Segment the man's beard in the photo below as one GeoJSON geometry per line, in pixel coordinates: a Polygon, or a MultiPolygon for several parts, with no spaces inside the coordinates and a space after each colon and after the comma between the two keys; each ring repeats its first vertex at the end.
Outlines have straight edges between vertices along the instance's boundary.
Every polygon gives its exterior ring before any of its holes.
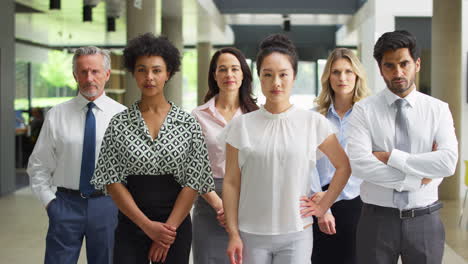
{"type": "Polygon", "coordinates": [[[415,78],[413,78],[409,80],[405,78],[395,78],[390,81],[389,80],[385,80],[386,83],[388,88],[395,94],[402,94],[409,90],[414,84],[415,82],[415,78]],[[393,81],[397,81],[400,80],[405,80],[405,82],[401,84],[407,84],[404,86],[402,86],[398,84],[393,84],[393,81]]]}
{"type": "Polygon", "coordinates": [[[97,85],[93,84],[87,84],[85,88],[80,89],[80,93],[85,97],[95,97],[99,95],[100,95],[101,91],[98,87],[97,85]],[[96,89],[91,90],[87,89],[90,87],[94,87],[96,89]]]}

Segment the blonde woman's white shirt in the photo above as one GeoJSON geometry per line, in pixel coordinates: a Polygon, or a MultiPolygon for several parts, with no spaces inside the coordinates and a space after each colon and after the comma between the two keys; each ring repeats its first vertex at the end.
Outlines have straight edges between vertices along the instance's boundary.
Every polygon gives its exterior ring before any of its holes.
{"type": "Polygon", "coordinates": [[[329,136],[334,133],[332,126],[325,117],[317,113],[292,106],[285,112],[278,114],[271,114],[263,106],[258,110],[235,118],[220,135],[219,139],[239,150],[238,154],[239,166],[241,170],[241,186],[238,216],[239,230],[246,233],[269,235],[285,234],[304,230],[304,226],[314,223],[312,217],[302,218],[300,214],[300,197],[309,194],[312,185],[320,184],[318,177],[310,177],[310,171],[315,167],[316,161],[322,154],[317,147],[329,136]]]}

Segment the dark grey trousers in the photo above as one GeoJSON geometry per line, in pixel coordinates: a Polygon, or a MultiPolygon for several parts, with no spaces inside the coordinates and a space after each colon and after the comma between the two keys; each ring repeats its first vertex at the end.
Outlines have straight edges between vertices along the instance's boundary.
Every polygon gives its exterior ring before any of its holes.
{"type": "Polygon", "coordinates": [[[444,250],[445,234],[444,228],[438,211],[428,214],[412,218],[400,219],[398,210],[393,208],[382,207],[371,205],[364,203],[362,210],[360,219],[357,230],[357,253],[358,263],[363,264],[396,264],[400,255],[403,264],[441,264],[444,250]]]}
{"type": "MultiPolygon", "coordinates": [[[[226,252],[229,238],[227,233],[224,228],[220,226],[216,218],[216,213],[208,203],[200,195],[195,203],[194,211],[193,209],[192,241],[193,263],[196,264],[229,264],[230,262],[226,252]]],[[[221,198],[223,179],[215,178],[215,190],[221,198]]]]}

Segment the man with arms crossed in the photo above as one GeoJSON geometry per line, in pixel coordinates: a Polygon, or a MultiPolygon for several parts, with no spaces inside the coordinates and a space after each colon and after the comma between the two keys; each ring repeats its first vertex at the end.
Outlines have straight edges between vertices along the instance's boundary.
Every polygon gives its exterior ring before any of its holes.
{"type": "Polygon", "coordinates": [[[73,59],[73,75],[78,84],[79,94],[74,98],[56,106],[49,110],[34,150],[29,160],[28,173],[30,177],[32,190],[46,208],[49,219],[49,227],[46,239],[45,263],[77,263],[83,239],[86,236],[87,263],[94,264],[107,264],[112,263],[112,256],[114,236],[114,231],[117,221],[117,209],[111,198],[98,191],[89,183],[94,171],[95,164],[103,136],[110,120],[114,114],[123,111],[125,107],[106,96],[104,92],[104,87],[110,76],[110,61],[109,52],[95,47],[84,47],[76,50],[73,59]]]}
{"type": "Polygon", "coordinates": [[[457,143],[452,116],[448,104],[417,91],[415,84],[416,73],[420,71],[420,60],[415,37],[405,30],[384,33],[375,44],[374,55],[383,78],[388,88],[356,104],[349,122],[348,139],[348,153],[354,175],[363,179],[361,187],[361,197],[364,203],[357,232],[357,251],[358,263],[367,264],[396,264],[400,255],[404,264],[441,264],[445,238],[445,233],[438,211],[442,206],[438,199],[438,187],[444,178],[454,174],[458,158],[457,143]]]}

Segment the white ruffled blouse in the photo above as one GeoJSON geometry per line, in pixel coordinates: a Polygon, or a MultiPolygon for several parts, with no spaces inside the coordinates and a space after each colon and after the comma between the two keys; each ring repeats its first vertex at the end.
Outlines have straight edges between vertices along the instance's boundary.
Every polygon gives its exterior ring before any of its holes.
{"type": "Polygon", "coordinates": [[[218,138],[239,150],[239,167],[241,171],[241,185],[238,218],[240,231],[253,234],[270,235],[284,234],[301,231],[308,225],[313,223],[312,217],[302,218],[300,214],[300,196],[309,195],[312,185],[321,186],[318,177],[310,177],[310,173],[315,167],[317,158],[323,155],[317,148],[334,131],[328,120],[323,116],[315,112],[302,109],[292,106],[285,112],[278,114],[271,114],[263,106],[258,110],[235,118],[225,129],[218,138]]]}

